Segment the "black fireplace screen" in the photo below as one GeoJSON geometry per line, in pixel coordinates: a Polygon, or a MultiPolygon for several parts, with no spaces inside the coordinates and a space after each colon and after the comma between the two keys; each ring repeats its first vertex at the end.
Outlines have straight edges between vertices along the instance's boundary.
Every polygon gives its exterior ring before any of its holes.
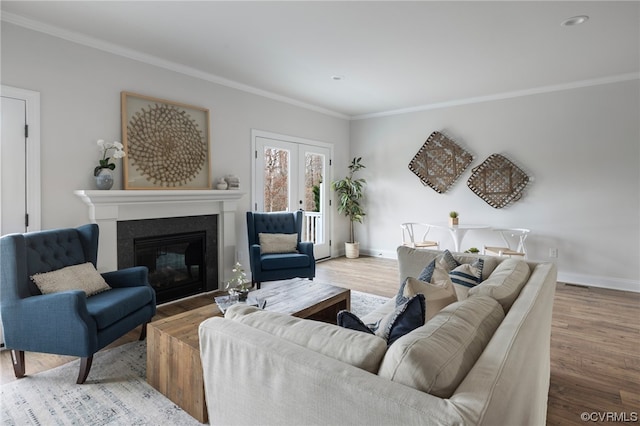
{"type": "Polygon", "coordinates": [[[145,238],[138,238],[134,240],[134,247],[135,265],[140,266],[146,266],[149,271],[149,282],[156,291],[157,303],[176,299],[176,295],[183,297],[187,295],[196,294],[203,291],[206,281],[205,252],[205,232],[190,233],[164,236],[157,236],[145,238]]]}

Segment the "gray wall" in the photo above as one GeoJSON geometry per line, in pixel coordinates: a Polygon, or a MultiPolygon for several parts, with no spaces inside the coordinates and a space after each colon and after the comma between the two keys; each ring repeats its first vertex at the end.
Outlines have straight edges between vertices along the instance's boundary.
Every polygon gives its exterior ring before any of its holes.
{"type": "MultiPolygon", "coordinates": [[[[351,121],[351,153],[362,157],[367,167],[363,174],[369,181],[366,224],[358,228],[361,244],[373,255],[392,256],[400,237],[399,224],[403,222],[446,222],[451,209],[460,212],[460,223],[529,228],[532,232],[527,243],[531,259],[557,261],[561,281],[639,290],[640,226],[640,131],[638,126],[640,90],[639,80],[631,81],[406,114],[351,121]],[[408,164],[432,131],[443,131],[474,155],[474,161],[450,190],[442,195],[424,186],[408,168],[408,164]],[[492,153],[501,153],[523,168],[533,180],[521,200],[504,209],[494,209],[473,193],[466,184],[472,170],[492,153]],[[549,248],[558,248],[558,259],[549,259],[549,248]]],[[[468,233],[460,249],[479,247],[496,237],[489,232],[468,233]]],[[[447,248],[452,249],[451,237],[444,231],[434,235],[447,248]]]]}
{"type": "MultiPolygon", "coordinates": [[[[366,223],[356,229],[364,253],[393,257],[400,238],[399,223],[407,221],[444,222],[450,210],[459,210],[462,222],[529,228],[533,231],[528,243],[531,259],[557,261],[561,279],[571,282],[639,290],[640,226],[640,131],[638,127],[640,88],[638,80],[385,117],[348,121],[264,98],[107,53],[2,22],[1,69],[2,84],[37,91],[41,93],[42,163],[42,228],[74,226],[87,222],[87,209],[73,193],[76,189],[94,189],[92,173],[98,158],[95,139],[120,140],[120,91],[129,91],[211,109],[211,144],[213,179],[231,173],[238,175],[247,194],[241,202],[237,216],[239,245],[245,248],[244,212],[250,204],[250,132],[252,128],[335,144],[333,178],[343,176],[351,156],[362,156],[367,167],[362,175],[369,180],[366,223]],[[445,132],[474,155],[473,168],[492,153],[502,153],[521,166],[534,179],[522,200],[505,209],[495,210],[466,188],[470,167],[445,195],[424,187],[406,166],[430,133],[436,130],[445,132]],[[547,258],[550,247],[559,249],[558,259],[547,258]]],[[[333,256],[340,252],[348,230],[343,218],[335,216],[333,233],[333,256]]],[[[461,248],[479,247],[495,238],[490,232],[469,233],[461,248]]],[[[442,248],[452,248],[449,235],[441,232],[442,248]]],[[[115,188],[122,188],[121,174],[117,173],[115,188]]]]}
{"type": "MultiPolygon", "coordinates": [[[[79,189],[95,189],[92,172],[98,161],[97,139],[121,140],[120,109],[120,91],[127,91],[202,107],[210,109],[212,172],[213,179],[232,173],[240,177],[241,189],[248,193],[240,202],[236,221],[240,249],[246,250],[246,230],[244,212],[249,209],[251,172],[250,168],[251,128],[332,143],[336,157],[346,157],[348,153],[349,121],[319,113],[194,78],[67,41],[3,22],[1,45],[2,60],[1,69],[2,84],[40,92],[41,96],[42,224],[43,229],[81,225],[88,221],[88,209],[72,191],[79,189]]],[[[122,189],[122,161],[117,159],[114,189],[122,189]]]]}

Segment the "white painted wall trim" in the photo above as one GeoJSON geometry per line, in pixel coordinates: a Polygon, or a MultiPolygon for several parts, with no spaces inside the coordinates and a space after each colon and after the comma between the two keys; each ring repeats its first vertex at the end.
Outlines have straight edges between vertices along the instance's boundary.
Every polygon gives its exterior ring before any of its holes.
{"type": "Polygon", "coordinates": [[[640,79],[640,73],[633,73],[609,76],[601,78],[571,82],[564,84],[552,85],[470,98],[459,99],[401,109],[354,116],[351,116],[261,89],[228,79],[171,61],[166,60],[118,45],[34,20],[13,13],[3,12],[0,18],[3,21],[79,44],[183,74],[203,80],[285,103],[331,116],[349,120],[358,120],[417,112],[492,101],[592,86],[619,82],[640,79]]]}
{"type": "Polygon", "coordinates": [[[40,146],[41,142],[40,119],[40,93],[38,92],[9,86],[3,85],[0,88],[0,96],[7,97],[26,101],[26,123],[29,127],[29,134],[27,140],[27,150],[26,154],[27,164],[27,210],[29,214],[29,225],[27,229],[30,232],[41,230],[41,173],[40,146]]]}
{"type": "Polygon", "coordinates": [[[564,84],[546,86],[483,96],[448,101],[383,112],[353,116],[352,115],[351,120],[357,120],[405,114],[422,111],[439,109],[471,104],[480,103],[546,93],[581,88],[606,84],[615,83],[640,79],[640,73],[630,73],[619,75],[609,76],[601,78],[572,82],[564,84]]]}
{"type": "Polygon", "coordinates": [[[610,289],[640,293],[640,282],[632,280],[614,278],[598,276],[594,276],[571,273],[566,273],[558,272],[558,282],[561,282],[569,284],[574,284],[583,286],[605,288],[610,289]]]}

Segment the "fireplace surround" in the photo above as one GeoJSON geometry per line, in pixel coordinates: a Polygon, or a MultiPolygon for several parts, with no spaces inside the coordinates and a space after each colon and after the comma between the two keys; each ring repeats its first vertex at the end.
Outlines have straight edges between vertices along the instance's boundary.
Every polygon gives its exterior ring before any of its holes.
{"type": "MultiPolygon", "coordinates": [[[[89,220],[99,225],[100,230],[98,256],[98,271],[103,272],[118,270],[118,228],[121,222],[167,218],[175,218],[209,216],[215,216],[216,222],[217,269],[213,273],[216,277],[207,277],[207,281],[214,281],[216,286],[231,278],[231,270],[237,256],[236,223],[237,203],[245,194],[238,190],[80,190],[73,192],[88,206],[89,220]]],[[[216,289],[209,286],[205,291],[216,289]]],[[[188,228],[185,232],[191,232],[188,228]]],[[[172,235],[171,231],[166,235],[172,235]]]]}
{"type": "Polygon", "coordinates": [[[218,289],[217,222],[217,215],[194,216],[121,221],[117,222],[117,247],[118,269],[134,266],[146,266],[149,271],[149,282],[156,291],[158,304],[196,294],[218,289]]]}

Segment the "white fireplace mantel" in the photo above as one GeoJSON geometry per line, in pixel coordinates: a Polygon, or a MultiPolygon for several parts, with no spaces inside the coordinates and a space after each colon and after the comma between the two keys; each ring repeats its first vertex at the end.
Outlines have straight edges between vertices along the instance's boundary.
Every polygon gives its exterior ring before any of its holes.
{"type": "Polygon", "coordinates": [[[219,273],[218,282],[222,283],[230,274],[236,255],[236,240],[235,217],[238,202],[245,194],[237,190],[78,190],[73,192],[89,206],[89,220],[99,225],[100,231],[98,254],[98,269],[102,272],[117,270],[117,222],[121,221],[175,217],[207,215],[218,214],[218,257],[219,273]]]}

